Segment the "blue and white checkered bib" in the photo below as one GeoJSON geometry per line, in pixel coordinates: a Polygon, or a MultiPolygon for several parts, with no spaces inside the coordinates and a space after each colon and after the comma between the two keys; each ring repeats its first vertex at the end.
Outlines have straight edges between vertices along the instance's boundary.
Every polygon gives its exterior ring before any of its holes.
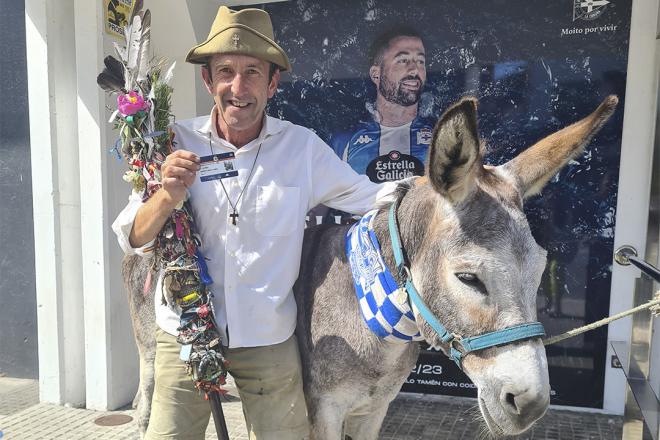
{"type": "Polygon", "coordinates": [[[362,315],[367,325],[377,336],[392,342],[406,342],[423,340],[416,325],[414,316],[409,305],[407,294],[404,288],[400,288],[383,260],[379,244],[373,229],[373,220],[378,211],[374,210],[364,215],[361,220],[351,227],[346,236],[346,253],[350,263],[356,293],[362,315]]]}

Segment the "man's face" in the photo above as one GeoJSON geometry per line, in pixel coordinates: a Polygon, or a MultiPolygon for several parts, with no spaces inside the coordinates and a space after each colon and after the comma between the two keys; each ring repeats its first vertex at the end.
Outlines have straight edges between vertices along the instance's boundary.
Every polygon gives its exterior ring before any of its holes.
{"type": "Polygon", "coordinates": [[[370,73],[378,88],[378,92],[388,101],[403,106],[410,106],[416,104],[419,100],[422,88],[426,80],[425,50],[422,41],[415,37],[401,36],[391,40],[389,47],[384,52],[380,66],[372,66],[370,73]]]}
{"type": "Polygon", "coordinates": [[[260,127],[261,122],[268,99],[274,95],[279,78],[279,72],[275,73],[269,83],[269,73],[270,63],[260,59],[244,55],[226,54],[216,54],[209,60],[208,69],[202,69],[202,74],[208,90],[213,97],[218,110],[220,127],[233,131],[244,131],[260,127]]]}

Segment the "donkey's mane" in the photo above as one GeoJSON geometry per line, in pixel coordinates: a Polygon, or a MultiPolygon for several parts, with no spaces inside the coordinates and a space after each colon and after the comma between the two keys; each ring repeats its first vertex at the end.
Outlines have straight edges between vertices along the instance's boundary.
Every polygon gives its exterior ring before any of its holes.
{"type": "MultiPolygon", "coordinates": [[[[397,182],[397,186],[391,196],[386,200],[376,206],[381,213],[375,220],[374,229],[379,240],[385,262],[391,270],[396,267],[394,263],[388,225],[388,212],[392,205],[398,204],[397,215],[397,221],[399,225],[402,243],[404,247],[404,253],[408,262],[414,255],[426,236],[426,230],[430,217],[428,217],[428,211],[415,203],[413,204],[414,208],[407,206],[403,206],[401,202],[404,197],[409,194],[416,185],[416,180],[421,177],[414,176],[397,182]]],[[[395,274],[395,278],[399,278],[399,274],[395,274]]],[[[399,282],[403,282],[403,279],[398,279],[399,282]]]]}
{"type": "Polygon", "coordinates": [[[392,204],[397,203],[414,187],[414,183],[418,176],[414,176],[398,181],[395,189],[391,196],[384,200],[376,204],[375,209],[380,210],[386,211],[390,208],[392,204]]]}

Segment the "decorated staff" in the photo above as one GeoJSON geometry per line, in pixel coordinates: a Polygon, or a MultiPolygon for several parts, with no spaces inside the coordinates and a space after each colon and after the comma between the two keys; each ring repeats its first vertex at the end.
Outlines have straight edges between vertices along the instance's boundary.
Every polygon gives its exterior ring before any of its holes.
{"type": "MultiPolygon", "coordinates": [[[[162,187],[161,169],[166,157],[170,154],[174,143],[166,129],[171,121],[170,101],[172,89],[169,85],[174,67],[173,63],[165,74],[161,74],[164,61],[150,58],[150,10],[140,11],[142,4],[138,3],[135,8],[131,20],[124,30],[126,46],[114,45],[119,61],[110,55],[104,59],[105,68],[96,79],[100,87],[117,96],[117,107],[110,119],[120,134],[113,150],[119,158],[123,157],[130,166],[122,178],[133,185],[133,194],[145,202],[162,187]]],[[[199,249],[201,242],[195,227],[189,203],[181,200],[170,214],[153,243],[155,257],[153,270],[163,270],[163,302],[176,306],[180,314],[177,341],[181,344],[180,357],[185,363],[187,371],[197,389],[204,392],[211,405],[219,439],[229,439],[218,395],[223,392],[227,372],[222,343],[215,320],[210,286],[213,282],[208,272],[205,259],[199,249]]],[[[150,271],[144,289],[149,293],[152,278],[150,271]]]]}
{"type": "Polygon", "coordinates": [[[359,215],[371,209],[380,197],[390,194],[394,186],[380,186],[355,173],[311,130],[265,115],[267,101],[275,95],[282,72],[292,69],[287,55],[275,41],[270,17],[264,10],[249,8],[237,12],[223,6],[219,10],[206,40],[189,51],[187,61],[201,66],[202,78],[214,103],[211,114],[171,124],[171,141],[177,146],[160,165],[161,184],[147,201],[134,195],[112,226],[126,254],[142,254],[151,246],[165,251],[176,264],[161,269],[155,292],[165,291],[165,304],[156,303],[156,320],[160,330],[156,333],[155,385],[147,438],[203,438],[210,412],[208,406],[181,372],[179,357],[198,367],[198,378],[211,383],[226,365],[236,382],[251,439],[301,440],[309,435],[299,350],[294,331],[296,324],[296,304],[291,290],[298,274],[307,209],[320,203],[359,215]],[[210,351],[195,358],[195,343],[202,340],[210,351]],[[218,332],[224,350],[217,350],[216,339],[206,337],[212,329],[218,332]],[[161,244],[164,239],[183,237],[173,248],[161,244]],[[185,344],[193,343],[190,352],[179,350],[175,337],[185,344]],[[211,310],[215,310],[215,321],[200,320],[211,310]],[[175,208],[191,194],[182,211],[175,208]],[[199,258],[201,249],[206,258],[199,258]]]}

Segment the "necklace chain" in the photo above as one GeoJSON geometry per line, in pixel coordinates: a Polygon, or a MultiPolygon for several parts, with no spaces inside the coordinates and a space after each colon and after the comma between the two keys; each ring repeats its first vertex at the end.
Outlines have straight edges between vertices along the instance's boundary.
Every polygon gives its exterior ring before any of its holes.
{"type": "MultiPolygon", "coordinates": [[[[255,158],[251,167],[250,172],[242,189],[234,204],[231,199],[226,188],[221,178],[220,183],[222,188],[233,211],[230,215],[233,226],[237,224],[237,218],[239,217],[238,206],[243,195],[249,183],[254,171],[257,160],[259,156],[263,141],[259,145],[255,158]]],[[[212,154],[214,154],[211,139],[211,135],[209,132],[209,146],[212,154]]]]}

